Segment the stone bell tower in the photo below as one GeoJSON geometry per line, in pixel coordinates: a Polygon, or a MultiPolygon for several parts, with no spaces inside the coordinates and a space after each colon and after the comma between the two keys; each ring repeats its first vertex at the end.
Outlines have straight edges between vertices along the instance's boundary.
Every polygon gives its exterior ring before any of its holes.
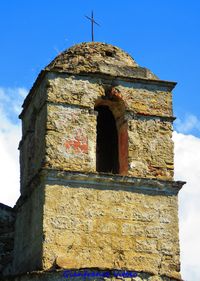
{"type": "Polygon", "coordinates": [[[83,269],[103,271],[122,270],[137,272],[139,280],[181,280],[179,261],[178,215],[177,194],[184,183],[173,181],[173,157],[172,124],[174,119],[172,111],[172,90],[176,83],[159,80],[150,70],[141,67],[127,54],[118,48],[108,44],[92,42],[79,44],[63,52],[57,57],[41,72],[24,102],[21,115],[23,136],[20,144],[21,182],[21,196],[17,203],[17,218],[15,228],[15,240],[13,270],[15,274],[35,271],[52,272],[49,277],[34,277],[30,280],[51,280],[53,274],[57,274],[56,280],[66,280],[60,275],[61,269],[83,270],[83,269]]]}

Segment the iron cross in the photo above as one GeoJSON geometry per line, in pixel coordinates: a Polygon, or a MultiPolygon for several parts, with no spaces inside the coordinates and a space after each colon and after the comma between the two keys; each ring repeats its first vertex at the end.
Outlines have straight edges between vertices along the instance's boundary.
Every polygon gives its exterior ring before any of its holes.
{"type": "Polygon", "coordinates": [[[85,17],[91,21],[91,27],[92,39],[92,43],[94,40],[94,24],[98,25],[99,26],[100,26],[94,19],[93,11],[92,10],[91,17],[85,16],[85,17]]]}

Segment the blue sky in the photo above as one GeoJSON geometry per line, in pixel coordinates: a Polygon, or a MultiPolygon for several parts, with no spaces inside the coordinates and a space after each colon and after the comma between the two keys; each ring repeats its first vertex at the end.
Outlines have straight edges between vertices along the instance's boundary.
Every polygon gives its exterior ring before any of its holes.
{"type": "Polygon", "coordinates": [[[0,133],[0,172],[1,170],[0,202],[13,206],[19,195],[19,168],[17,147],[21,136],[20,122],[17,117],[20,112],[22,102],[40,71],[44,67],[61,51],[77,43],[91,40],[90,23],[84,16],[90,15],[93,8],[96,20],[101,25],[95,27],[95,40],[116,45],[132,55],[138,64],[148,68],[161,79],[179,82],[173,92],[174,114],[177,118],[175,125],[175,132],[173,137],[175,144],[175,179],[186,180],[187,184],[179,194],[179,210],[182,271],[183,279],[190,281],[200,281],[200,264],[199,259],[200,245],[199,241],[200,225],[200,206],[199,202],[200,194],[199,184],[200,164],[200,86],[199,79],[200,73],[199,69],[200,59],[200,1],[196,0],[185,1],[177,0],[162,1],[158,0],[122,1],[102,1],[78,0],[74,1],[60,0],[16,0],[0,1],[0,133]]]}
{"type": "MultiPolygon", "coordinates": [[[[150,69],[162,79],[167,80],[177,81],[178,85],[174,91],[174,115],[183,120],[190,114],[196,115],[196,119],[200,119],[199,105],[200,101],[199,67],[200,57],[199,47],[200,43],[199,31],[200,27],[200,1],[196,0],[187,1],[175,0],[162,1],[158,0],[124,1],[87,1],[78,0],[74,2],[63,0],[45,0],[41,1],[9,0],[0,2],[0,36],[1,40],[0,49],[1,56],[0,83],[3,87],[25,87],[29,90],[40,70],[54,58],[59,52],[68,47],[82,41],[90,41],[90,24],[83,15],[90,15],[92,9],[94,9],[96,20],[100,23],[100,27],[95,27],[95,39],[118,46],[130,53],[139,64],[150,69]]],[[[191,132],[196,135],[200,136],[200,129],[193,128],[191,132]]]]}

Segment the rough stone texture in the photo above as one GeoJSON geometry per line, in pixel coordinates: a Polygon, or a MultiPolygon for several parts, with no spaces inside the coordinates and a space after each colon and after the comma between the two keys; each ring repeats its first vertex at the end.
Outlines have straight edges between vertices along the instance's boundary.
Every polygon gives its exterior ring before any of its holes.
{"type": "Polygon", "coordinates": [[[76,45],[63,52],[56,57],[46,68],[46,70],[63,72],[76,73],[101,73],[110,75],[114,76],[137,77],[152,79],[158,79],[154,74],[147,69],[139,67],[132,57],[120,49],[114,46],[108,44],[95,42],[89,43],[84,43],[76,45]]]}
{"type": "Polygon", "coordinates": [[[27,192],[27,187],[30,181],[37,173],[41,167],[48,167],[67,170],[95,172],[96,168],[96,116],[93,111],[95,107],[100,104],[108,105],[112,111],[117,121],[119,134],[121,130],[121,125],[128,120],[128,165],[128,174],[132,176],[145,177],[156,177],[164,179],[173,179],[173,143],[171,139],[172,131],[172,100],[171,93],[168,86],[154,84],[150,84],[146,81],[142,83],[128,82],[121,80],[116,80],[116,87],[111,86],[113,82],[105,78],[98,78],[86,76],[72,76],[62,73],[57,74],[53,73],[47,73],[46,77],[34,94],[31,100],[31,104],[26,107],[21,115],[23,122],[23,136],[20,144],[21,172],[21,192],[27,192]],[[112,94],[117,91],[118,97],[112,94]]]}
{"type": "Polygon", "coordinates": [[[21,113],[20,117],[22,120],[22,138],[19,145],[20,153],[20,188],[21,194],[25,194],[29,188],[28,186],[30,182],[44,163],[45,155],[45,149],[46,121],[47,115],[46,94],[45,89],[46,81],[44,80],[35,92],[31,100],[31,104],[26,107],[26,114],[21,113]]]}
{"type": "MultiPolygon", "coordinates": [[[[40,74],[23,105],[23,110],[20,116],[23,124],[22,130],[23,134],[20,144],[21,188],[21,196],[16,205],[17,217],[16,224],[13,269],[13,274],[37,270],[50,270],[55,271],[59,268],[73,269],[96,268],[103,270],[123,269],[143,272],[135,280],[180,280],[179,250],[177,208],[177,194],[183,183],[173,181],[173,157],[172,124],[173,120],[171,91],[176,83],[160,80],[147,69],[139,67],[131,57],[116,47],[102,43],[85,43],[76,46],[62,53],[47,67],[40,74]],[[110,109],[116,126],[119,162],[119,175],[100,173],[96,170],[97,128],[97,112],[99,106],[106,106],[110,109]]],[[[59,272],[52,273],[38,272],[11,278],[11,280],[63,280],[59,272]]],[[[88,280],[118,280],[115,278],[92,278],[88,280]]],[[[130,277],[119,280],[130,281],[130,277]]],[[[75,280],[81,280],[78,276],[75,280]]]]}
{"type": "Polygon", "coordinates": [[[94,157],[96,152],[96,117],[94,114],[90,114],[88,110],[70,107],[61,106],[49,104],[48,107],[47,127],[46,142],[46,166],[55,168],[59,169],[77,171],[96,171],[96,158],[94,157]]]}
{"type": "Polygon", "coordinates": [[[163,121],[159,119],[141,120],[143,119],[138,119],[128,121],[129,128],[128,132],[129,138],[129,170],[128,174],[137,177],[153,177],[163,179],[173,179],[174,164],[173,155],[172,127],[171,122],[163,121]]]}
{"type": "Polygon", "coordinates": [[[76,76],[71,76],[66,74],[62,74],[48,73],[47,79],[48,79],[47,85],[47,89],[48,101],[73,105],[77,105],[86,107],[90,108],[94,108],[96,101],[103,96],[105,96],[105,90],[103,86],[103,82],[99,78],[95,78],[76,76]]]}
{"type": "MultiPolygon", "coordinates": [[[[66,103],[94,108],[98,99],[104,97],[108,96],[107,90],[113,86],[113,81],[109,81],[108,79],[99,77],[81,76],[77,75],[73,76],[67,74],[63,74],[48,73],[48,101],[55,102],[66,103]]],[[[129,110],[135,113],[147,115],[165,116],[170,117],[172,116],[172,96],[169,90],[169,85],[158,84],[154,83],[150,84],[145,80],[140,83],[134,81],[130,82],[119,79],[116,78],[115,87],[120,92],[120,96],[124,103],[126,110],[129,110]]]]}
{"type": "Polygon", "coordinates": [[[46,269],[51,268],[53,264],[61,264],[65,268],[115,268],[149,272],[153,274],[159,274],[179,278],[179,255],[178,232],[177,205],[177,199],[175,195],[155,194],[155,192],[147,193],[140,186],[141,192],[134,192],[133,188],[121,186],[110,185],[95,188],[95,184],[89,186],[86,181],[85,185],[72,184],[68,185],[48,185],[45,189],[44,224],[45,239],[43,243],[43,265],[46,269]]]}
{"type": "Polygon", "coordinates": [[[31,187],[31,194],[26,198],[21,197],[16,207],[18,211],[16,226],[13,271],[18,272],[31,271],[37,269],[53,270],[58,267],[65,268],[84,268],[121,269],[144,271],[156,275],[165,275],[172,278],[179,278],[179,254],[177,208],[177,192],[183,184],[178,182],[162,181],[119,176],[106,176],[86,173],[86,174],[63,172],[52,170],[47,170],[39,176],[41,182],[46,182],[44,189],[42,183],[31,187]]]}
{"type": "Polygon", "coordinates": [[[36,268],[41,268],[42,260],[42,252],[43,230],[43,215],[44,193],[44,189],[42,184],[38,184],[38,186],[30,186],[29,195],[25,200],[22,196],[19,200],[16,207],[17,211],[17,217],[15,227],[15,236],[14,251],[13,268],[13,272],[19,272],[30,271],[36,268]]]}
{"type": "MultiPolygon", "coordinates": [[[[124,104],[126,115],[129,120],[128,124],[129,162],[129,174],[133,176],[146,177],[156,177],[164,179],[173,179],[173,155],[172,128],[171,121],[163,120],[159,118],[155,119],[154,116],[163,117],[172,117],[172,107],[171,94],[165,87],[151,86],[144,85],[137,83],[121,83],[122,85],[114,87],[119,90],[124,104]],[[137,120],[133,115],[140,114],[137,120]],[[143,114],[144,118],[139,118],[143,114]],[[148,116],[152,116],[151,120],[148,116]]],[[[55,103],[70,104],[94,108],[96,103],[103,97],[107,96],[103,79],[101,81],[96,79],[84,78],[77,77],[77,78],[61,75],[54,79],[55,75],[51,75],[48,88],[48,100],[55,103]]],[[[86,162],[91,159],[95,159],[95,133],[96,123],[95,116],[89,120],[91,134],[90,139],[92,144],[91,155],[90,159],[85,159],[86,162]]],[[[79,128],[82,120],[85,120],[84,112],[75,108],[71,109],[70,118],[76,113],[80,112],[79,117],[79,122],[75,121],[79,128]]],[[[57,106],[57,115],[61,116],[57,119],[57,123],[63,123],[64,119],[68,125],[66,113],[63,113],[64,109],[60,110],[57,106]]],[[[70,162],[70,170],[80,170],[80,165],[70,162]]],[[[67,127],[61,131],[75,138],[74,133],[68,129],[67,127]]],[[[91,168],[87,171],[95,170],[95,163],[90,163],[91,168]]],[[[115,114],[117,102],[114,102],[113,108],[113,113],[115,114]]],[[[54,141],[54,143],[61,143],[65,140],[61,139],[58,141],[54,141]]],[[[61,155],[60,162],[67,164],[63,159],[61,155]]],[[[55,118],[49,117],[53,123],[55,118]]],[[[60,145],[61,153],[58,154],[64,154],[60,145]]],[[[64,168],[62,163],[59,168],[64,168]]],[[[84,164],[81,169],[85,170],[84,164]]],[[[77,157],[73,157],[75,162],[77,157]]],[[[54,167],[58,167],[57,162],[54,167]]],[[[58,130],[56,128],[56,136],[58,130]]],[[[88,123],[85,124],[88,128],[88,123]]],[[[80,137],[83,135],[80,133],[80,137]]]]}
{"type": "Polygon", "coordinates": [[[124,100],[127,110],[133,111],[134,113],[146,115],[151,116],[161,116],[166,117],[164,116],[171,117],[172,115],[172,97],[171,93],[167,87],[153,84],[148,85],[148,83],[144,84],[140,83],[127,83],[122,82],[117,88],[121,94],[123,100],[124,100]]]}
{"type": "Polygon", "coordinates": [[[13,209],[14,208],[12,208],[0,203],[0,254],[0,277],[2,273],[6,273],[9,274],[11,269],[11,263],[13,256],[14,235],[14,231],[15,213],[13,209]]]}

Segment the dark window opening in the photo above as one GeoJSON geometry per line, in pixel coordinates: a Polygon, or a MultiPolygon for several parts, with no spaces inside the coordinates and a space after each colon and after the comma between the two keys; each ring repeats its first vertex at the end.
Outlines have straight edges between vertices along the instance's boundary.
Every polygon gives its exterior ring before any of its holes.
{"type": "Polygon", "coordinates": [[[113,115],[108,106],[99,106],[94,109],[98,111],[97,124],[97,136],[96,159],[96,163],[97,171],[100,172],[105,172],[112,173],[116,174],[119,173],[119,169],[118,148],[118,133],[117,131],[115,119],[113,115]]]}
{"type": "Polygon", "coordinates": [[[105,51],[106,56],[110,57],[114,57],[114,56],[113,52],[109,51],[105,51]]]}

